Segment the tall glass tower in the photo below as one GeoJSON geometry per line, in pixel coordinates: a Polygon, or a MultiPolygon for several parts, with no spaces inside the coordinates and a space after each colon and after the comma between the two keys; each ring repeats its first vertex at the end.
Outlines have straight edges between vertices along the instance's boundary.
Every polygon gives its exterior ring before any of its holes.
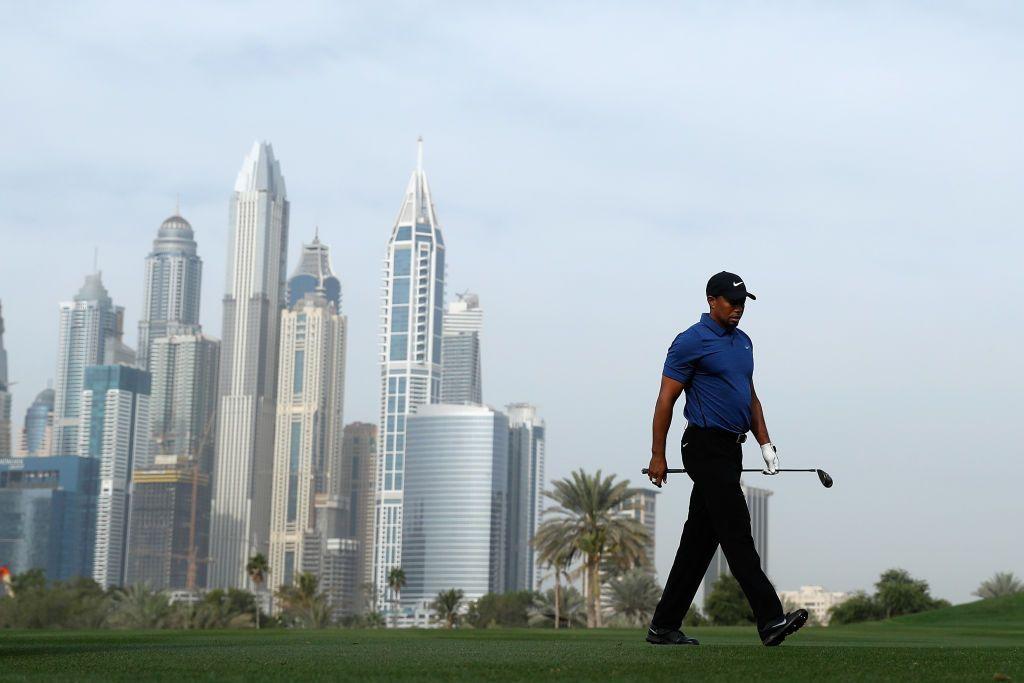
{"type": "Polygon", "coordinates": [[[406,450],[406,419],[412,409],[422,404],[439,402],[441,389],[441,354],[445,268],[445,247],[426,176],[422,166],[422,142],[420,138],[416,167],[410,179],[388,244],[385,266],[382,316],[380,437],[377,463],[374,580],[380,610],[394,603],[387,585],[387,574],[392,568],[401,567],[404,461],[406,450]]]}
{"type": "Polygon", "coordinates": [[[218,434],[214,467],[208,583],[211,588],[246,587],[249,581],[245,568],[247,558],[256,552],[268,553],[276,403],[278,349],[281,313],[284,305],[289,210],[284,179],[269,142],[255,142],[237,178],[231,203],[226,291],[223,301],[223,338],[221,347],[218,434]]]}
{"type": "Polygon", "coordinates": [[[152,340],[172,334],[195,334],[199,329],[200,294],[202,263],[197,254],[197,248],[191,224],[176,213],[161,224],[151,252],[146,259],[143,310],[142,318],[139,323],[138,354],[138,365],[148,370],[152,340]]]}

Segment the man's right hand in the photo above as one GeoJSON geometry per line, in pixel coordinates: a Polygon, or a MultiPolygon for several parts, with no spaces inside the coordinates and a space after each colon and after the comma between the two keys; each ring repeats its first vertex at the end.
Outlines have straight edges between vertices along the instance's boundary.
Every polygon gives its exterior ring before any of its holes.
{"type": "Polygon", "coordinates": [[[652,455],[648,469],[648,475],[651,482],[661,489],[662,484],[667,482],[667,463],[664,455],[652,455]]]}

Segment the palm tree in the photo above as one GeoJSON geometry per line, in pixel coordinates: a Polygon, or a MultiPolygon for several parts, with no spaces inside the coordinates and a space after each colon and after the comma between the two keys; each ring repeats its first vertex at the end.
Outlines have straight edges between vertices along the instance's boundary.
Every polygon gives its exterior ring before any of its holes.
{"type": "Polygon", "coordinates": [[[140,629],[163,628],[167,623],[173,612],[168,597],[165,593],[152,590],[145,584],[137,584],[127,588],[114,590],[112,597],[113,610],[109,618],[110,624],[117,627],[140,629]]]}
{"type": "Polygon", "coordinates": [[[586,619],[585,601],[582,595],[575,587],[570,585],[562,591],[557,602],[554,589],[550,589],[536,596],[533,603],[528,610],[528,625],[533,626],[540,626],[552,623],[555,628],[559,627],[559,622],[570,629],[573,625],[585,625],[586,619]]]}
{"type": "Polygon", "coordinates": [[[291,586],[281,585],[277,591],[276,596],[285,616],[291,623],[305,627],[324,628],[330,625],[332,620],[332,608],[326,596],[318,591],[319,580],[317,576],[310,572],[303,572],[298,575],[296,584],[291,586]]]}
{"type": "Polygon", "coordinates": [[[431,606],[439,618],[444,620],[447,628],[452,629],[457,620],[459,609],[463,600],[464,592],[460,589],[453,588],[446,591],[440,591],[431,606]]]}
{"type": "Polygon", "coordinates": [[[650,621],[655,607],[661,595],[662,589],[648,572],[642,569],[635,568],[626,572],[609,583],[611,609],[617,614],[621,616],[632,626],[641,627],[650,621]]]}
{"type": "MultiPolygon", "coordinates": [[[[246,570],[252,582],[256,587],[258,591],[266,579],[266,576],[271,572],[266,558],[262,553],[258,553],[250,558],[246,566],[246,570]]],[[[259,600],[256,600],[255,615],[256,628],[260,629],[260,613],[259,600]]]]}
{"type": "Polygon", "coordinates": [[[559,612],[562,603],[561,592],[561,577],[570,580],[568,568],[575,560],[578,553],[575,546],[567,545],[564,538],[552,533],[545,533],[534,537],[531,541],[537,551],[537,559],[540,564],[546,566],[554,580],[554,596],[553,600],[554,614],[554,628],[559,628],[561,621],[559,612]]]}
{"type": "Polygon", "coordinates": [[[389,572],[387,576],[387,583],[394,595],[395,608],[392,613],[393,626],[397,624],[397,610],[401,591],[407,582],[404,570],[399,567],[394,567],[389,572]]]}
{"type": "Polygon", "coordinates": [[[619,506],[635,494],[628,480],[615,483],[613,474],[603,478],[600,470],[594,475],[589,475],[581,469],[572,473],[571,477],[553,482],[554,490],[544,493],[558,504],[545,511],[546,520],[541,523],[535,536],[537,547],[555,546],[560,538],[565,547],[573,547],[583,555],[584,583],[587,605],[587,627],[599,627],[603,624],[600,605],[601,593],[601,564],[605,556],[614,557],[620,566],[638,566],[647,563],[645,545],[649,540],[649,534],[641,523],[618,513],[619,506]]]}
{"type": "Polygon", "coordinates": [[[998,572],[990,578],[982,582],[973,594],[984,599],[992,598],[1024,592],[1024,584],[1016,578],[1013,572],[998,572]]]}

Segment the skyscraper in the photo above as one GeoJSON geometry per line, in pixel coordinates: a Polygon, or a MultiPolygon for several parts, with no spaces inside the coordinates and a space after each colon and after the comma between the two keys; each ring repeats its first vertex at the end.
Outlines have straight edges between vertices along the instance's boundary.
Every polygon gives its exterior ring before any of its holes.
{"type": "Polygon", "coordinates": [[[341,493],[341,463],[346,341],[346,320],[326,298],[322,287],[316,287],[282,314],[276,437],[274,460],[269,563],[278,570],[276,581],[289,586],[303,567],[304,547],[307,535],[316,532],[317,522],[314,501],[317,494],[322,494],[327,502],[339,500],[341,493]]]}
{"type": "Polygon", "coordinates": [[[199,257],[193,231],[190,223],[176,213],[161,224],[151,252],[145,260],[145,278],[142,316],[139,323],[138,364],[145,369],[149,369],[151,340],[173,334],[188,334],[198,332],[202,265],[199,257]]]}
{"type": "Polygon", "coordinates": [[[244,566],[252,552],[268,552],[277,384],[278,339],[281,313],[284,302],[289,210],[284,179],[269,142],[254,144],[236,180],[230,214],[226,292],[223,302],[223,336],[220,369],[220,401],[211,524],[211,563],[208,583],[210,587],[246,587],[248,579],[244,566]]]}
{"type": "Polygon", "coordinates": [[[52,388],[46,388],[40,392],[26,411],[25,419],[18,450],[20,456],[47,456],[51,454],[54,411],[54,401],[55,393],[52,388]]]}
{"type": "Polygon", "coordinates": [[[545,421],[538,416],[536,407],[526,403],[514,403],[506,406],[509,424],[508,489],[508,556],[505,585],[505,591],[537,590],[540,574],[531,540],[538,529],[544,505],[543,497],[546,432],[545,421]]]}
{"type": "Polygon", "coordinates": [[[482,405],[481,337],[482,327],[482,312],[477,295],[469,292],[457,295],[457,300],[448,304],[444,317],[442,349],[442,359],[443,373],[441,399],[442,403],[482,405]]]}
{"type": "Polygon", "coordinates": [[[483,406],[437,404],[421,406],[409,417],[402,564],[408,582],[400,595],[403,609],[419,613],[429,610],[429,604],[440,591],[455,587],[461,589],[467,603],[489,592],[502,592],[505,582],[508,449],[509,421],[504,414],[483,406]]]}
{"type": "Polygon", "coordinates": [[[312,244],[303,244],[300,262],[287,282],[287,307],[293,307],[307,294],[321,291],[326,300],[333,303],[336,311],[341,311],[341,282],[334,274],[331,266],[329,248],[319,240],[318,230],[316,230],[312,244]]]}
{"type": "Polygon", "coordinates": [[[135,469],[142,469],[152,466],[157,455],[168,455],[194,458],[205,475],[210,475],[214,450],[217,403],[217,378],[219,367],[220,341],[199,333],[156,337],[150,341],[150,369],[152,380],[150,406],[152,446],[147,458],[136,458],[135,469]]]}
{"type": "Polygon", "coordinates": [[[346,425],[343,435],[342,458],[342,491],[349,501],[348,527],[343,535],[358,542],[357,551],[358,574],[355,585],[362,591],[364,584],[372,582],[373,562],[373,532],[377,437],[377,426],[369,423],[357,422],[346,425]]]}
{"type": "Polygon", "coordinates": [[[91,576],[95,509],[94,486],[98,461],[78,456],[0,458],[0,558],[15,574],[34,568],[44,569],[46,579],[64,581],[80,576],[91,576]]]}
{"type": "Polygon", "coordinates": [[[86,367],[81,402],[80,453],[98,461],[95,539],[92,576],[100,585],[107,587],[123,585],[125,554],[127,541],[132,469],[135,457],[147,458],[150,441],[150,421],[149,410],[150,376],[147,371],[124,365],[100,365],[86,367]]]}
{"type": "Polygon", "coordinates": [[[648,563],[647,570],[653,575],[655,570],[656,510],[656,497],[659,491],[639,488],[633,490],[633,495],[624,501],[617,507],[617,511],[624,516],[635,520],[641,523],[647,531],[649,535],[648,541],[645,546],[648,563]]]}
{"type": "Polygon", "coordinates": [[[442,317],[445,275],[444,243],[426,176],[422,169],[422,139],[419,146],[417,166],[410,179],[387,247],[382,318],[380,430],[378,444],[375,537],[375,583],[380,608],[391,600],[386,578],[389,570],[402,565],[403,480],[405,469],[406,418],[415,407],[440,400],[442,317]]]}
{"type": "MultiPolygon", "coordinates": [[[[767,575],[768,571],[768,499],[773,493],[769,490],[750,486],[740,483],[743,491],[751,518],[751,530],[755,547],[761,560],[761,568],[767,575]]],[[[725,573],[730,573],[727,561],[722,550],[719,545],[704,576],[704,597],[705,603],[719,577],[725,573]]]]}
{"type": "Polygon", "coordinates": [[[60,314],[54,412],[54,435],[52,453],[56,455],[78,454],[78,436],[80,409],[85,366],[104,364],[109,340],[117,339],[119,320],[123,319],[123,307],[115,307],[101,280],[101,272],[86,276],[85,283],[71,302],[60,303],[60,314]]]}
{"type": "Polygon", "coordinates": [[[11,396],[9,392],[7,358],[7,353],[3,345],[4,323],[2,312],[2,306],[0,306],[0,458],[6,458],[12,456],[11,411],[11,396]]]}

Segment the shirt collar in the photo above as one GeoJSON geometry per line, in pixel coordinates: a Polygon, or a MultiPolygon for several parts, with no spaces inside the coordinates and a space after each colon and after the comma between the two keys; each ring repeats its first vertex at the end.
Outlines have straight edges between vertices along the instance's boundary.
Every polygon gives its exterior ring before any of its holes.
{"type": "Polygon", "coordinates": [[[711,317],[709,313],[702,313],[700,321],[718,336],[724,336],[732,331],[725,328],[719,324],[711,317]]]}

